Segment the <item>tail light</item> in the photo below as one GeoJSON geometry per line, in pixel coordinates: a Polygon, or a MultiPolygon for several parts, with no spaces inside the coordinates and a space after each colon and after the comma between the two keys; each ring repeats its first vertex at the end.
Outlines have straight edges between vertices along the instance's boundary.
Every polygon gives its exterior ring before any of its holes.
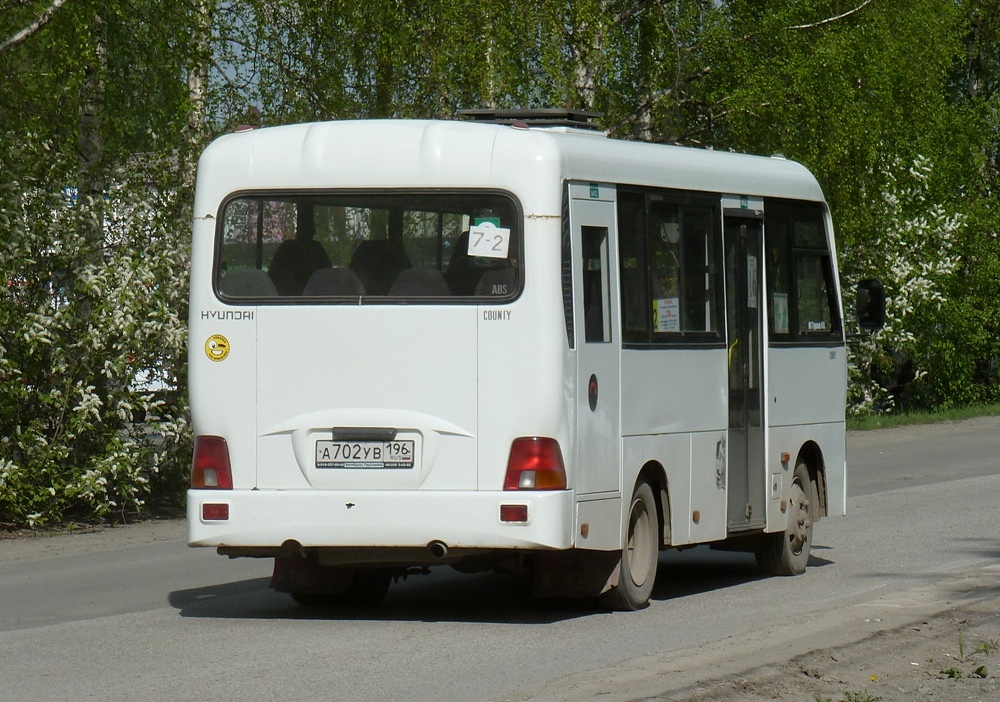
{"type": "Polygon", "coordinates": [[[567,482],[565,469],[560,447],[555,438],[523,437],[514,440],[511,446],[504,486],[504,490],[561,490],[566,488],[567,482]]]}
{"type": "Polygon", "coordinates": [[[197,436],[195,440],[193,461],[191,477],[191,487],[197,489],[218,489],[229,490],[233,489],[233,484],[230,459],[227,444],[224,438],[216,436],[197,436]]]}

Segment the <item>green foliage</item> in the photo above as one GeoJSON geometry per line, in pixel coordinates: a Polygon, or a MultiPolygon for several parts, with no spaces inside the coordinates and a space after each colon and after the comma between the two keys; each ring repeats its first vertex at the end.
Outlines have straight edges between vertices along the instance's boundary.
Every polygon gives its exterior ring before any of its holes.
{"type": "MultiPolygon", "coordinates": [[[[888,301],[885,327],[872,334],[853,337],[851,345],[851,412],[856,413],[890,409],[900,400],[904,405],[913,392],[911,385],[922,386],[928,373],[925,363],[928,345],[935,342],[929,337],[916,335],[915,329],[941,327],[950,321],[942,312],[947,301],[943,293],[947,281],[959,268],[961,261],[954,248],[965,225],[964,214],[948,212],[929,197],[932,167],[926,159],[918,157],[911,165],[897,161],[883,167],[882,177],[885,182],[877,227],[883,234],[873,242],[865,242],[860,251],[845,248],[844,259],[854,262],[857,277],[878,277],[892,293],[888,301]]],[[[851,273],[844,274],[849,290],[854,280],[851,273]]]]}
{"type": "Polygon", "coordinates": [[[848,416],[847,421],[848,430],[860,431],[948,422],[956,422],[974,418],[1000,415],[1000,404],[972,405],[954,408],[927,410],[913,410],[906,412],[890,414],[864,414],[848,416]]]}
{"type": "MultiPolygon", "coordinates": [[[[152,491],[164,490],[175,495],[189,461],[183,359],[185,346],[187,245],[185,228],[179,228],[177,192],[151,187],[148,170],[121,173],[101,205],[71,199],[69,190],[53,190],[52,183],[69,182],[73,171],[44,143],[25,144],[13,158],[52,163],[46,171],[3,185],[0,199],[0,327],[3,331],[0,361],[0,522],[35,525],[72,519],[124,519],[140,513],[152,491]],[[100,216],[106,236],[101,250],[93,251],[89,228],[80,224],[100,216]]],[[[162,174],[170,173],[168,164],[145,164],[162,174]]]]}
{"type": "Polygon", "coordinates": [[[985,655],[990,655],[1000,647],[1000,640],[994,639],[982,642],[975,647],[975,652],[985,655]]]}
{"type": "MultiPolygon", "coordinates": [[[[185,3],[71,1],[14,47],[0,50],[0,278],[4,286],[0,316],[0,520],[22,523],[136,510],[147,497],[178,498],[185,449],[183,355],[185,253],[194,158],[209,136],[243,123],[262,125],[326,119],[398,117],[451,118],[463,107],[565,107],[601,111],[605,128],[614,136],[789,156],[818,174],[838,231],[846,309],[855,280],[873,275],[885,281],[890,302],[890,325],[876,336],[852,341],[851,396],[854,412],[884,411],[900,407],[941,408],[1000,401],[1000,118],[1000,0],[806,0],[790,3],[773,0],[532,0],[509,4],[432,0],[310,3],[299,0],[191,0],[185,3]],[[178,390],[163,407],[134,387],[134,378],[163,369],[176,378],[178,390]],[[61,194],[68,186],[82,193],[71,207],[61,194]]],[[[43,0],[0,0],[0,43],[29,27],[51,4],[43,0]]]]}

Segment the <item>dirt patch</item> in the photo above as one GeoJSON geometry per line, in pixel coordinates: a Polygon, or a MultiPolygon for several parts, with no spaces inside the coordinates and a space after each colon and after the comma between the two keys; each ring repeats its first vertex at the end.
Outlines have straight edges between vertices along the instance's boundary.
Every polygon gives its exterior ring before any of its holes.
{"type": "Polygon", "coordinates": [[[878,632],[862,640],[836,647],[813,650],[782,663],[744,672],[727,679],[708,681],[680,694],[651,698],[676,702],[760,702],[776,700],[817,700],[837,702],[899,702],[920,700],[1000,702],[1000,600],[995,598],[960,607],[908,625],[878,632]]]}
{"type": "Polygon", "coordinates": [[[704,644],[623,661],[615,665],[554,679],[541,687],[504,697],[506,701],[561,702],[595,699],[605,702],[774,702],[909,702],[913,700],[1000,702],[1000,565],[949,573],[925,585],[762,628],[747,633],[704,644]]]}

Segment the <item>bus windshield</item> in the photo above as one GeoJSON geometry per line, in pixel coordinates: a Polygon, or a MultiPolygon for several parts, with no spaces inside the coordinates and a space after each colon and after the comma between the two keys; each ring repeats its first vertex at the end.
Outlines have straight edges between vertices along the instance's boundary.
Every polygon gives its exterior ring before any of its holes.
{"type": "Polygon", "coordinates": [[[383,191],[342,193],[251,193],[235,195],[224,202],[218,224],[215,269],[215,288],[222,299],[253,299],[283,303],[294,297],[297,302],[388,302],[432,298],[436,301],[456,301],[488,298],[495,302],[514,299],[520,287],[520,230],[517,205],[510,196],[494,192],[465,191],[460,193],[383,191]]]}

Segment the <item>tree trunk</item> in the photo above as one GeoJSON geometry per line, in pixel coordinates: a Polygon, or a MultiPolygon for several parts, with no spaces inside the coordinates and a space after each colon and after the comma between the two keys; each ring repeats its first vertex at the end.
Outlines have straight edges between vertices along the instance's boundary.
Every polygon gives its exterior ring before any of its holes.
{"type": "Polygon", "coordinates": [[[78,203],[81,212],[80,227],[88,243],[85,255],[95,261],[100,260],[104,245],[102,206],[106,185],[105,178],[103,122],[105,95],[105,78],[107,67],[107,49],[104,18],[98,14],[93,17],[92,28],[93,51],[86,68],[81,93],[78,124],[78,181],[77,185],[78,203]]]}

